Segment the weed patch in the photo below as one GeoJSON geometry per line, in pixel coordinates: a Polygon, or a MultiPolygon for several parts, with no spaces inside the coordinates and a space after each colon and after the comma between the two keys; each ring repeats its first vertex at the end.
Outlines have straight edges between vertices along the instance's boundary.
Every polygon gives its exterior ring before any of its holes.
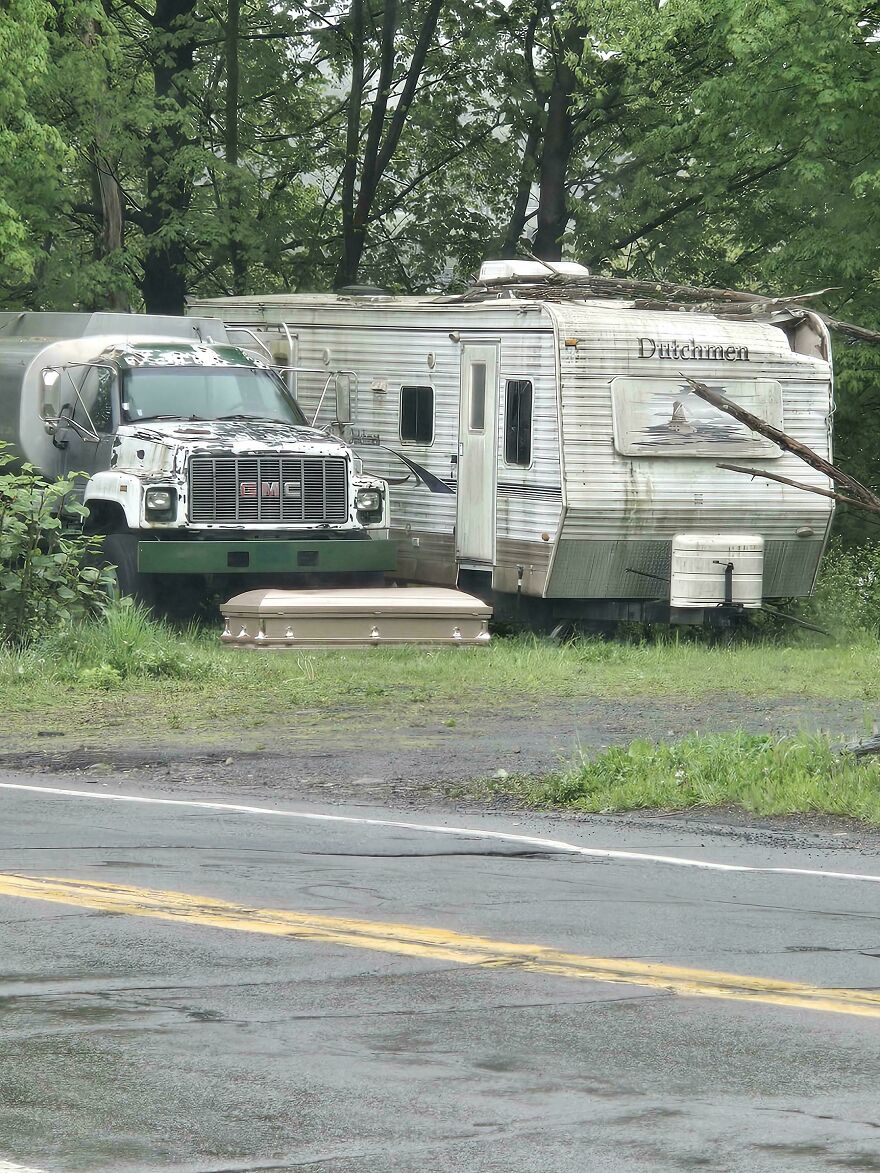
{"type": "Polygon", "coordinates": [[[818,813],[846,816],[880,825],[880,761],[873,758],[860,759],[836,752],[825,737],[776,738],[736,733],[712,736],[692,736],[670,745],[637,740],[628,746],[610,748],[594,758],[539,781],[500,778],[488,784],[491,791],[512,794],[540,807],[568,808],[594,813],[649,809],[683,810],[689,808],[735,806],[759,815],[818,813]]]}
{"type": "Polygon", "coordinates": [[[118,677],[117,685],[127,680],[160,679],[194,680],[201,678],[211,665],[212,658],[196,629],[180,634],[164,623],[151,619],[145,610],[124,600],[110,607],[103,621],[70,626],[48,637],[34,649],[37,656],[58,664],[62,678],[88,680],[109,672],[118,677]]]}

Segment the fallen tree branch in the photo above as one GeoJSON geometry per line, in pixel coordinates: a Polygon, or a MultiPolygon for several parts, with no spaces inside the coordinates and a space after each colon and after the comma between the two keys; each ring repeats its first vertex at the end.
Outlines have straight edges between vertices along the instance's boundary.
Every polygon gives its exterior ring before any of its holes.
{"type": "MultiPolygon", "coordinates": [[[[634,308],[714,313],[749,312],[757,315],[771,312],[773,308],[797,309],[800,303],[837,291],[837,286],[781,298],[743,290],[696,286],[660,280],[651,280],[559,273],[552,266],[527,252],[528,259],[544,265],[546,278],[515,274],[506,278],[475,285],[463,293],[440,297],[438,301],[454,304],[481,301],[504,289],[515,295],[551,301],[555,297],[577,299],[596,297],[619,297],[642,302],[634,308]],[[738,307],[754,307],[747,311],[738,307]]],[[[830,329],[855,340],[880,346],[880,331],[859,326],[811,309],[830,329]]]]}
{"type": "Polygon", "coordinates": [[[833,330],[859,341],[874,345],[880,345],[880,331],[871,330],[821,314],[817,315],[825,322],[829,329],[833,330]]]}
{"type": "Polygon", "coordinates": [[[880,752],[880,736],[876,736],[856,742],[844,745],[839,752],[851,755],[857,758],[880,752]]]}
{"type": "Polygon", "coordinates": [[[718,463],[715,467],[755,477],[760,477],[808,492],[821,495],[827,498],[871,512],[880,514],[880,505],[875,506],[867,502],[830,490],[796,481],[778,474],[764,470],[725,463],[718,463]]]}
{"type": "Polygon", "coordinates": [[[871,506],[871,511],[880,512],[880,498],[854,478],[848,475],[802,443],[738,405],[721,393],[681,372],[681,377],[688,383],[694,394],[720,411],[771,441],[784,451],[790,452],[837,484],[842,486],[858,500],[859,504],[871,506]]]}

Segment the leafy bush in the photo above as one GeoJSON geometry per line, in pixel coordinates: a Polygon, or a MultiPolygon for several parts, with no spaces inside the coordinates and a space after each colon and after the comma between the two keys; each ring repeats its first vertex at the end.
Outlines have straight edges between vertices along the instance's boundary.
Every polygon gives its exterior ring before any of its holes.
{"type": "Polygon", "coordinates": [[[845,639],[865,633],[875,636],[880,635],[880,543],[870,542],[844,549],[840,543],[835,541],[829,547],[821,568],[815,596],[802,604],[798,610],[799,614],[818,623],[836,637],[845,639]]]}
{"type": "Polygon", "coordinates": [[[84,535],[75,522],[88,512],[72,497],[74,486],[72,479],[49,482],[30,464],[16,465],[5,444],[0,444],[0,641],[20,646],[79,615],[100,613],[106,605],[105,573],[96,567],[100,539],[84,535]]]}

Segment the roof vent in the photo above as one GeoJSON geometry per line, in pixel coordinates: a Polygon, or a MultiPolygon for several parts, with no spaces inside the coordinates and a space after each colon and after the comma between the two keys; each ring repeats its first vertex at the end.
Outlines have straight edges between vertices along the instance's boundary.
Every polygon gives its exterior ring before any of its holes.
{"type": "Polygon", "coordinates": [[[390,296],[389,291],[381,287],[365,284],[351,284],[335,290],[336,296],[347,297],[356,297],[365,298],[386,297],[390,296]]]}

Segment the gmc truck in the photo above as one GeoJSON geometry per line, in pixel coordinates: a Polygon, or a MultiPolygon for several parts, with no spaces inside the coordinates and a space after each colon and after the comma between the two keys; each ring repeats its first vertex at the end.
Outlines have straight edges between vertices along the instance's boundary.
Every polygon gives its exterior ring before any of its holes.
{"type": "Polygon", "coordinates": [[[119,592],[151,605],[180,594],[184,584],[228,594],[255,586],[372,582],[394,567],[394,545],[388,540],[387,487],[383,481],[360,474],[358,458],[341,438],[309,426],[283,374],[254,352],[232,345],[218,320],[103,313],[4,312],[0,314],[0,434],[18,460],[32,463],[49,479],[77,474],[90,531],[104,535],[103,558],[115,571],[119,592]]]}

